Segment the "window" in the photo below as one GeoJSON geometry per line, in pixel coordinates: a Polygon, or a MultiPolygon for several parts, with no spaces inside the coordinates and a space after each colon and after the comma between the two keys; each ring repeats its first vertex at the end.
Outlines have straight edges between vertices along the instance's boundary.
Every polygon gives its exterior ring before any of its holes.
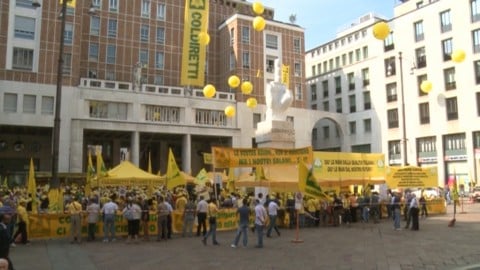
{"type": "Polygon", "coordinates": [[[346,58],[347,60],[346,56],[347,58],[346,54],[342,54],[341,59],[342,59],[341,62],[342,66],[345,66],[347,63],[346,58]]]}
{"type": "Polygon", "coordinates": [[[148,121],[158,122],[175,123],[179,123],[180,121],[180,107],[161,106],[147,105],[146,108],[146,116],[145,120],[148,121]]]}
{"type": "Polygon", "coordinates": [[[235,52],[233,51],[230,52],[229,63],[229,68],[230,70],[234,70],[236,65],[236,63],[235,52]]]}
{"type": "Polygon", "coordinates": [[[250,42],[250,28],[247,26],[242,26],[242,43],[249,44],[250,42]]]}
{"type": "Polygon", "coordinates": [[[253,127],[256,128],[257,128],[258,123],[261,122],[262,118],[261,120],[261,114],[257,113],[253,113],[253,127]]]}
{"type": "Polygon", "coordinates": [[[440,14],[441,32],[444,33],[452,30],[452,27],[450,15],[450,10],[447,10],[440,13],[440,14]]]}
{"type": "Polygon", "coordinates": [[[92,118],[113,119],[120,120],[126,120],[127,118],[128,104],[126,103],[109,102],[95,101],[89,101],[89,116],[92,118]]]}
{"type": "Polygon", "coordinates": [[[322,68],[321,63],[318,63],[317,66],[318,75],[319,74],[323,73],[322,72],[321,66],[322,68]]]}
{"type": "Polygon", "coordinates": [[[12,68],[15,69],[27,70],[31,71],[33,68],[33,59],[34,51],[31,49],[22,48],[14,47],[13,49],[12,68]]]}
{"type": "Polygon", "coordinates": [[[342,100],[341,98],[337,98],[336,100],[335,98],[336,106],[336,112],[338,113],[342,113],[342,100]]]}
{"type": "Polygon", "coordinates": [[[298,84],[295,84],[295,99],[300,101],[303,100],[303,91],[300,83],[296,83],[298,84]]]}
{"type": "Polygon", "coordinates": [[[387,102],[392,102],[397,101],[397,87],[395,82],[393,83],[387,84],[386,87],[387,102]]]}
{"type": "Polygon", "coordinates": [[[102,7],[101,6],[101,0],[92,0],[92,2],[91,2],[93,6],[93,7],[98,8],[102,7]]]}
{"type": "Polygon", "coordinates": [[[250,56],[249,52],[243,52],[242,55],[243,68],[249,69],[250,67],[250,56]]]}
{"type": "Polygon", "coordinates": [[[149,38],[149,25],[142,24],[141,26],[140,33],[140,40],[143,42],[148,42],[149,38]]]}
{"type": "Polygon", "coordinates": [[[295,62],[294,65],[294,75],[297,76],[302,76],[301,68],[301,64],[299,62],[295,62]]]}
{"type": "Polygon", "coordinates": [[[54,97],[50,96],[42,96],[41,113],[41,114],[46,115],[53,115],[54,111],[54,97]]]}
{"type": "Polygon", "coordinates": [[[472,0],[470,1],[471,5],[471,22],[475,22],[480,21],[480,0],[472,0]]]}
{"type": "Polygon", "coordinates": [[[114,45],[107,45],[107,49],[106,58],[107,56],[106,60],[107,64],[115,64],[116,60],[116,46],[114,45]]]}
{"type": "Polygon", "coordinates": [[[312,67],[311,65],[312,76],[315,76],[316,74],[316,67],[314,64],[312,67]]]}
{"type": "Polygon", "coordinates": [[[317,110],[317,104],[311,104],[311,110],[317,110]]]}
{"type": "Polygon", "coordinates": [[[329,107],[329,101],[327,100],[328,101],[324,101],[323,104],[323,110],[327,112],[330,110],[329,107]]]}
{"type": "Polygon", "coordinates": [[[419,110],[420,124],[429,124],[430,122],[429,104],[430,103],[426,102],[424,103],[420,103],[419,106],[419,110]]]}
{"type": "Polygon", "coordinates": [[[36,7],[33,7],[32,2],[32,0],[16,0],[16,6],[18,7],[29,8],[33,9],[36,7]]]}
{"type": "Polygon", "coordinates": [[[443,39],[442,44],[443,60],[446,61],[447,61],[451,60],[452,48],[452,38],[444,40],[443,39]]]}
{"type": "Polygon", "coordinates": [[[100,33],[100,17],[96,16],[91,16],[90,19],[90,35],[93,35],[98,36],[100,33]]]}
{"type": "Polygon", "coordinates": [[[3,106],[4,112],[9,112],[16,113],[17,111],[17,101],[18,97],[17,94],[11,93],[5,93],[4,96],[4,102],[3,106]]]}
{"type": "Polygon", "coordinates": [[[72,54],[70,53],[64,53],[63,56],[62,74],[67,75],[71,74],[71,68],[72,54]]]}
{"type": "Polygon", "coordinates": [[[156,52],[155,61],[155,65],[156,69],[162,69],[163,71],[164,67],[164,53],[162,52],[156,52]]]}
{"type": "MultiPolygon", "coordinates": [[[[458,149],[459,150],[465,150],[466,148],[466,137],[464,133],[462,134],[463,133],[459,134],[455,134],[445,135],[444,138],[444,145],[445,151],[458,150],[454,152],[459,153],[458,149]]],[[[444,154],[448,155],[448,152],[444,154]]]]}
{"type": "Polygon", "coordinates": [[[363,59],[367,59],[369,55],[368,52],[368,46],[365,46],[362,48],[363,52],[363,59]]]}
{"type": "Polygon", "coordinates": [[[352,73],[348,73],[347,76],[348,84],[349,86],[349,90],[354,90],[355,88],[355,79],[353,71],[352,73]]]}
{"type": "Polygon", "coordinates": [[[356,49],[355,52],[355,59],[357,62],[361,60],[361,51],[360,49],[356,49]]]}
{"type": "Polygon", "coordinates": [[[159,85],[163,85],[164,80],[162,75],[159,75],[157,74],[154,79],[154,84],[159,85]]]}
{"type": "Polygon", "coordinates": [[[34,95],[24,95],[23,98],[23,113],[26,113],[35,114],[36,110],[36,96],[34,95]]]}
{"type": "Polygon", "coordinates": [[[393,57],[388,58],[384,60],[385,64],[385,71],[386,77],[394,76],[396,74],[395,57],[391,56],[393,57]]]}
{"type": "Polygon", "coordinates": [[[447,98],[446,100],[446,104],[447,120],[456,120],[458,119],[458,115],[457,98],[455,97],[451,97],[453,98],[447,98]]]}
{"type": "Polygon", "coordinates": [[[301,40],[298,38],[294,38],[293,41],[293,48],[294,52],[299,53],[301,52],[301,40]]]}
{"type": "Polygon", "coordinates": [[[115,38],[117,35],[117,20],[115,19],[108,19],[108,29],[107,36],[110,37],[115,38]]]}
{"type": "Polygon", "coordinates": [[[391,33],[385,38],[384,43],[384,50],[385,52],[393,50],[395,48],[393,38],[393,34],[391,33]]]}
{"type": "Polygon", "coordinates": [[[480,84],[480,60],[476,60],[475,62],[474,60],[474,64],[475,80],[476,84],[480,84]]]}
{"type": "Polygon", "coordinates": [[[316,84],[311,84],[313,85],[310,85],[311,96],[311,100],[313,101],[317,99],[317,89],[316,84]]]}
{"type": "Polygon", "coordinates": [[[329,91],[328,80],[324,80],[323,82],[322,80],[322,86],[323,98],[328,98],[329,94],[329,91]]]}
{"type": "Polygon", "coordinates": [[[275,65],[274,63],[276,59],[275,57],[271,56],[267,56],[266,59],[266,72],[270,73],[274,73],[274,69],[275,65]]]}
{"type": "Polygon", "coordinates": [[[230,46],[233,46],[234,45],[235,37],[235,28],[231,28],[230,31],[230,46]]]}
{"type": "Polygon", "coordinates": [[[324,126],[322,127],[323,133],[323,139],[328,139],[330,136],[329,137],[330,133],[330,127],[328,126],[324,126]]]}
{"type": "Polygon", "coordinates": [[[115,81],[116,79],[115,72],[112,70],[108,70],[106,71],[105,80],[115,81]]]}
{"type": "Polygon", "coordinates": [[[157,20],[163,20],[161,21],[165,20],[166,9],[166,5],[163,3],[157,3],[157,20]]]}
{"type": "Polygon", "coordinates": [[[200,109],[196,109],[195,112],[195,123],[201,125],[225,126],[227,126],[227,117],[226,117],[224,112],[222,111],[210,110],[200,109]]]}
{"type": "Polygon", "coordinates": [[[335,69],[341,68],[340,67],[340,57],[338,56],[336,57],[335,58],[335,69]]]}
{"type": "Polygon", "coordinates": [[[64,39],[64,44],[67,45],[71,45],[73,42],[73,25],[71,23],[67,23],[65,24],[64,39]]]}
{"type": "Polygon", "coordinates": [[[415,50],[416,62],[416,68],[422,68],[426,67],[427,64],[426,59],[425,51],[425,47],[420,47],[415,50]]]}
{"type": "Polygon", "coordinates": [[[116,12],[118,11],[118,0],[109,0],[109,11],[116,12]]]}
{"type": "Polygon", "coordinates": [[[273,49],[278,49],[278,37],[275,35],[267,34],[266,37],[266,48],[273,49]]]}
{"type": "Polygon", "coordinates": [[[363,70],[362,68],[361,74],[362,72],[362,76],[363,86],[365,87],[369,85],[370,84],[369,77],[369,68],[364,68],[363,70]]]}
{"type": "Polygon", "coordinates": [[[164,27],[157,27],[156,30],[156,42],[160,44],[164,44],[165,42],[165,31],[164,27]]]}
{"type": "Polygon", "coordinates": [[[348,64],[353,64],[353,52],[349,52],[348,54],[348,58],[349,60],[348,64]]]}
{"type": "Polygon", "coordinates": [[[32,40],[34,40],[35,36],[35,20],[36,19],[27,17],[19,16],[15,16],[14,36],[17,38],[27,39],[32,40]]]}
{"type": "Polygon", "coordinates": [[[418,153],[434,153],[437,151],[436,148],[436,137],[434,136],[430,137],[417,138],[417,149],[418,153]]]}
{"type": "Polygon", "coordinates": [[[388,127],[389,129],[393,128],[397,128],[399,127],[398,110],[399,109],[391,109],[387,111],[388,127]]]}
{"type": "Polygon", "coordinates": [[[333,70],[334,66],[333,65],[333,59],[330,59],[329,62],[329,70],[333,70]]]}
{"type": "Polygon", "coordinates": [[[149,61],[149,54],[148,50],[141,49],[139,53],[139,61],[144,65],[148,65],[149,61]]]}
{"type": "Polygon", "coordinates": [[[428,93],[423,92],[421,88],[421,84],[428,79],[426,74],[421,75],[417,76],[417,80],[418,92],[419,96],[424,96],[428,94],[428,93]]]}
{"type": "Polygon", "coordinates": [[[350,95],[349,98],[349,103],[350,113],[352,113],[356,112],[356,96],[354,95],[350,95]]]}
{"type": "Polygon", "coordinates": [[[335,85],[335,93],[337,94],[341,94],[342,90],[341,78],[340,76],[336,76],[334,79],[335,85]]]}
{"type": "Polygon", "coordinates": [[[90,43],[89,46],[89,61],[98,61],[98,53],[99,47],[98,43],[90,43]]]}
{"type": "Polygon", "coordinates": [[[453,67],[451,68],[444,69],[444,76],[445,86],[445,90],[451,90],[456,89],[455,72],[455,68],[453,67]]]}
{"type": "Polygon", "coordinates": [[[473,52],[476,53],[480,53],[480,29],[475,29],[477,30],[472,31],[473,48],[473,52]]]}
{"type": "Polygon", "coordinates": [[[354,121],[350,121],[349,124],[349,129],[350,135],[355,135],[356,133],[356,122],[354,121]]]}
{"type": "Polygon", "coordinates": [[[364,132],[367,133],[371,133],[372,129],[371,124],[371,119],[365,119],[363,120],[364,128],[364,132]]]}
{"type": "Polygon", "coordinates": [[[476,95],[477,111],[477,116],[480,116],[480,92],[477,92],[476,95]]]}
{"type": "Polygon", "coordinates": [[[414,38],[416,42],[423,41],[424,39],[423,21],[419,21],[414,23],[414,38]]]}
{"type": "Polygon", "coordinates": [[[150,16],[150,9],[151,5],[150,0],[142,0],[141,15],[143,17],[149,18],[150,16]]]}
{"type": "Polygon", "coordinates": [[[388,142],[389,158],[389,164],[400,164],[401,162],[401,147],[400,140],[393,140],[395,141],[390,141],[388,142]]]}
{"type": "Polygon", "coordinates": [[[371,101],[370,92],[363,92],[364,109],[365,110],[370,110],[371,108],[371,101]]]}

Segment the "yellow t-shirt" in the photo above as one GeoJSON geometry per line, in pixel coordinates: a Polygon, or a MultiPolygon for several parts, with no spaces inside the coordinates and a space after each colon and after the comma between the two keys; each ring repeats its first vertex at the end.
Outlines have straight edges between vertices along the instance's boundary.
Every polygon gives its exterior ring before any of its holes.
{"type": "Polygon", "coordinates": [[[208,213],[209,217],[217,217],[218,209],[216,204],[212,202],[208,205],[208,213]]]}
{"type": "Polygon", "coordinates": [[[73,201],[67,205],[67,210],[69,214],[73,215],[80,214],[82,211],[82,206],[79,202],[75,201],[73,201]]]}

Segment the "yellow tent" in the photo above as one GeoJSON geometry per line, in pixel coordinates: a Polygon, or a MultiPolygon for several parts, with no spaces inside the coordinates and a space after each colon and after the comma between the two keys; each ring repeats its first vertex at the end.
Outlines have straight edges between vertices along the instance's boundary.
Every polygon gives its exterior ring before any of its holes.
{"type": "Polygon", "coordinates": [[[107,172],[105,176],[99,179],[99,186],[147,186],[157,184],[164,184],[165,180],[165,177],[152,174],[142,170],[130,162],[128,161],[124,161],[107,172]]]}

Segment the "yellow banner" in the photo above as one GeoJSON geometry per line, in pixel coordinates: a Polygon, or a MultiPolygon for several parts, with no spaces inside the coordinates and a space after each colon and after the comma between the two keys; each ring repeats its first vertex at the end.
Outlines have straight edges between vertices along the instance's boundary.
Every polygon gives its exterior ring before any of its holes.
{"type": "Polygon", "coordinates": [[[387,185],[391,188],[403,188],[414,187],[418,188],[429,187],[438,187],[438,172],[436,166],[432,167],[419,167],[409,166],[407,167],[388,167],[387,170],[386,177],[387,185]]]}
{"type": "MultiPolygon", "coordinates": [[[[75,8],[76,2],[76,0],[66,0],[67,2],[67,6],[73,8],[75,8]]],[[[60,0],[60,4],[63,4],[63,0],[60,0]]]]}
{"type": "Polygon", "coordinates": [[[212,154],[210,153],[203,153],[203,158],[204,164],[212,164],[212,154]]]}
{"type": "Polygon", "coordinates": [[[207,32],[208,28],[209,4],[209,0],[186,0],[185,3],[184,28],[182,61],[181,82],[182,85],[200,86],[205,86],[204,76],[206,53],[206,46],[200,44],[198,35],[202,32],[207,32]]]}
{"type": "Polygon", "coordinates": [[[312,162],[312,148],[308,147],[296,149],[286,149],[264,148],[236,148],[212,147],[212,164],[217,168],[246,167],[251,167],[265,165],[276,165],[297,164],[301,162],[309,164],[312,162]]]}
{"type": "Polygon", "coordinates": [[[287,65],[283,65],[282,63],[281,83],[288,87],[289,85],[289,66],[287,65]]]}
{"type": "MultiPolygon", "coordinates": [[[[321,180],[342,181],[350,181],[357,180],[361,181],[370,180],[385,180],[385,171],[384,154],[356,153],[328,152],[314,152],[314,162],[313,160],[314,174],[315,178],[319,180],[321,185],[321,180]]],[[[363,184],[360,182],[356,184],[363,184]]]]}
{"type": "MultiPolygon", "coordinates": [[[[29,217],[28,236],[33,239],[37,238],[55,238],[70,237],[71,220],[69,214],[30,214],[29,217]]],[[[237,228],[236,213],[236,208],[230,208],[228,209],[220,209],[217,215],[217,230],[223,231],[228,230],[234,230],[237,228]]],[[[117,215],[115,219],[115,231],[117,236],[124,236],[128,234],[127,221],[122,215],[117,215]]],[[[183,226],[183,213],[176,210],[172,214],[172,230],[174,233],[178,233],[182,232],[183,226]]],[[[149,218],[149,224],[148,226],[150,235],[157,235],[157,215],[153,212],[151,212],[149,218]]],[[[96,224],[96,234],[98,238],[103,237],[103,223],[100,217],[100,221],[96,224]]],[[[86,216],[82,216],[82,235],[86,237],[87,235],[87,221],[86,216]]]]}

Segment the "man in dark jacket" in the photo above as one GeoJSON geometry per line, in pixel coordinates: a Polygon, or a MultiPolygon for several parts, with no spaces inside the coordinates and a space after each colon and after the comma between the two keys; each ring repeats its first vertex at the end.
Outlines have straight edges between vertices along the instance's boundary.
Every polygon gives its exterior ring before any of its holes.
{"type": "Polygon", "coordinates": [[[8,231],[7,226],[11,221],[12,214],[15,213],[13,209],[9,207],[0,207],[0,258],[5,259],[8,261],[8,268],[10,270],[14,270],[12,262],[9,257],[10,241],[11,237],[8,231]]]}

